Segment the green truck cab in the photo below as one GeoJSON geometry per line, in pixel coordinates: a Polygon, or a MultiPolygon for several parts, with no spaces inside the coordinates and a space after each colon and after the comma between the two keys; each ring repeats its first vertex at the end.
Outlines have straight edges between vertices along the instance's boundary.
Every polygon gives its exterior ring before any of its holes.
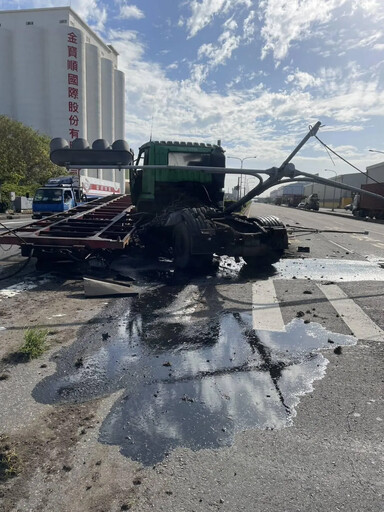
{"type": "Polygon", "coordinates": [[[160,212],[178,200],[185,207],[194,207],[207,206],[222,207],[224,194],[224,174],[214,174],[198,170],[198,166],[211,167],[225,167],[225,159],[224,150],[218,145],[187,142],[167,142],[151,141],[141,145],[135,165],[175,166],[175,169],[168,169],[160,168],[130,171],[130,180],[132,201],[138,211],[160,212]],[[177,166],[188,166],[191,170],[178,169],[177,166]]]}
{"type": "Polygon", "coordinates": [[[223,206],[225,171],[225,153],[220,145],[190,142],[150,141],[140,146],[135,168],[130,170],[130,186],[132,202],[136,210],[137,225],[136,236],[148,254],[158,255],[170,253],[176,268],[207,268],[214,256],[227,255],[237,258],[242,257],[249,264],[258,266],[278,261],[287,246],[287,233],[282,223],[274,217],[250,219],[245,216],[226,212],[223,206]]]}

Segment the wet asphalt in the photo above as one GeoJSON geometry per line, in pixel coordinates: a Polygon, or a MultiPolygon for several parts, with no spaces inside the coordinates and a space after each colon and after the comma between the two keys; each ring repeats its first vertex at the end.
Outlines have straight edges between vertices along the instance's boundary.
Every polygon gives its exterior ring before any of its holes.
{"type": "MultiPolygon", "coordinates": [[[[53,404],[82,402],[122,391],[100,429],[99,442],[119,446],[122,454],[145,465],[151,465],[163,461],[177,446],[197,450],[230,446],[237,433],[253,429],[274,430],[292,425],[300,397],[313,390],[313,382],[324,377],[328,362],[326,350],[342,353],[342,347],[356,344],[357,340],[313,284],[328,281],[344,283],[384,281],[384,270],[376,263],[369,262],[354,249],[340,251],[341,244],[332,242],[333,233],[329,235],[331,254],[323,254],[325,258],[311,258],[316,234],[296,231],[295,255],[257,273],[229,258],[221,258],[206,275],[196,276],[177,274],[167,260],[138,267],[136,262],[123,258],[114,265],[120,276],[129,275],[141,289],[140,296],[106,301],[103,317],[105,322],[83,327],[75,343],[54,356],[57,367],[55,374],[43,380],[33,392],[35,399],[41,403],[53,404]],[[273,279],[285,321],[285,332],[255,329],[253,323],[252,282],[273,279]]],[[[293,212],[292,227],[299,225],[293,212]]],[[[314,217],[307,214],[308,223],[314,217]]]]}
{"type": "MultiPolygon", "coordinates": [[[[33,396],[39,402],[53,404],[82,402],[122,391],[100,429],[99,442],[118,446],[122,454],[145,465],[151,465],[163,461],[177,446],[195,450],[231,446],[237,433],[253,429],[272,430],[291,426],[297,413],[296,409],[301,397],[313,389],[313,382],[324,377],[328,363],[327,352],[356,344],[357,340],[334,312],[324,297],[315,289],[310,277],[327,282],[332,276],[340,282],[354,280],[360,282],[384,280],[384,270],[367,262],[357,262],[353,267],[350,261],[334,260],[326,269],[326,261],[308,258],[296,260],[287,259],[251,278],[245,267],[230,260],[222,259],[219,266],[208,275],[196,277],[176,274],[168,262],[139,269],[130,268],[142,290],[139,296],[106,301],[103,317],[106,321],[85,326],[74,344],[54,355],[57,371],[34,388],[33,396]],[[253,329],[252,281],[265,280],[272,276],[278,291],[286,324],[285,332],[253,329]]],[[[130,273],[123,258],[117,266],[120,272],[130,273]]]]}
{"type": "MultiPolygon", "coordinates": [[[[116,264],[116,272],[132,276],[142,291],[138,297],[107,299],[101,315],[80,329],[76,342],[52,355],[57,371],[37,384],[32,394],[38,402],[55,405],[84,402],[120,392],[99,430],[99,442],[118,447],[122,455],[143,465],[147,471],[145,492],[153,502],[137,504],[137,511],[153,509],[179,512],[183,510],[262,510],[266,512],[307,510],[382,511],[383,496],[382,487],[383,355],[382,343],[357,338],[315,283],[335,283],[384,330],[382,294],[383,270],[380,261],[384,239],[379,225],[369,235],[325,234],[301,234],[291,243],[289,256],[278,264],[256,274],[231,260],[222,259],[218,266],[204,276],[177,275],[168,261],[139,266],[124,258],[116,264]],[[254,329],[253,283],[273,281],[286,332],[254,329]],[[308,247],[309,252],[298,252],[299,247],[308,247]]],[[[290,213],[289,223],[313,224],[314,213],[290,213]]],[[[319,227],[332,228],[342,221],[323,215],[319,227]]]]}

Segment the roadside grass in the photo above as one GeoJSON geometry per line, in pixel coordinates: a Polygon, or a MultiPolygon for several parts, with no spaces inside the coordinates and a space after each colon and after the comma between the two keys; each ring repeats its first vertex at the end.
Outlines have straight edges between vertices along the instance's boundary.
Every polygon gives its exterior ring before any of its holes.
{"type": "Polygon", "coordinates": [[[21,462],[19,457],[15,450],[8,443],[8,438],[4,435],[0,435],[0,482],[16,476],[21,472],[21,462]]]}
{"type": "MultiPolygon", "coordinates": [[[[50,347],[47,341],[47,337],[50,333],[47,329],[29,328],[24,331],[24,342],[20,348],[16,351],[4,356],[1,360],[2,363],[13,365],[22,364],[39,357],[50,347]]],[[[0,375],[0,380],[5,380],[9,378],[9,374],[4,373],[0,375]]]]}
{"type": "Polygon", "coordinates": [[[27,359],[34,359],[39,357],[47,350],[48,346],[46,338],[48,334],[48,330],[44,329],[32,328],[28,328],[24,334],[24,343],[20,348],[18,352],[27,359]]]}

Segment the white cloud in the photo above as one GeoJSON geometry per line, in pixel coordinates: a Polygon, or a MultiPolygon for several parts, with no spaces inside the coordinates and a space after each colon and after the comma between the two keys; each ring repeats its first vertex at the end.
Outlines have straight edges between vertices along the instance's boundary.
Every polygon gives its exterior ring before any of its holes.
{"type": "Polygon", "coordinates": [[[224,14],[228,13],[230,9],[233,9],[239,6],[245,6],[249,8],[252,6],[252,0],[192,0],[189,6],[192,12],[191,16],[185,21],[187,27],[189,31],[189,37],[195,36],[198,32],[211,23],[214,17],[219,14],[224,14]]]}
{"type": "Polygon", "coordinates": [[[244,21],[243,26],[243,34],[245,41],[249,42],[252,40],[255,33],[255,19],[256,15],[255,11],[250,11],[249,15],[248,16],[244,21]]]}
{"type": "MultiPolygon", "coordinates": [[[[144,60],[144,47],[135,32],[111,32],[108,38],[120,54],[120,67],[126,74],[126,94],[127,104],[126,123],[127,137],[132,146],[136,147],[149,137],[153,115],[153,138],[213,142],[220,138],[228,149],[268,155],[266,165],[273,165],[283,160],[288,152],[305,133],[308,125],[320,120],[332,120],[332,125],[323,130],[330,132],[342,131],[347,132],[362,130],[367,121],[375,117],[384,115],[384,93],[381,89],[376,78],[362,72],[354,62],[348,63],[344,69],[323,68],[311,75],[297,69],[286,72],[291,77],[286,89],[276,93],[261,84],[251,88],[240,90],[229,89],[227,94],[206,93],[195,80],[173,81],[168,78],[164,69],[156,63],[144,60]],[[311,94],[307,89],[312,86],[317,86],[317,95],[311,94]],[[327,83],[327,87],[322,87],[323,83],[327,83]]],[[[215,50],[208,45],[201,51],[215,59],[215,50]]]]}
{"type": "Polygon", "coordinates": [[[352,50],[362,48],[373,49],[380,50],[384,42],[384,33],[380,30],[366,28],[359,31],[353,31],[341,30],[332,38],[328,37],[324,42],[325,45],[331,48],[337,48],[339,51],[338,56],[344,55],[352,50]]]}
{"type": "Polygon", "coordinates": [[[324,0],[320,2],[317,0],[261,0],[260,5],[264,25],[261,30],[261,34],[265,42],[262,51],[262,60],[270,51],[273,55],[275,60],[279,62],[287,56],[290,47],[294,41],[304,40],[312,36],[312,29],[315,24],[321,24],[329,21],[332,13],[335,9],[343,5],[348,0],[324,0]]]}
{"type": "Polygon", "coordinates": [[[340,124],[336,125],[332,124],[333,125],[328,125],[322,126],[321,131],[324,132],[359,132],[364,130],[364,128],[362,125],[340,124]]]}
{"type": "Polygon", "coordinates": [[[124,19],[134,18],[135,19],[140,19],[144,18],[144,13],[137,6],[133,5],[122,5],[120,11],[120,17],[124,19]]]}
{"type": "Polygon", "coordinates": [[[241,41],[241,36],[238,36],[233,33],[239,26],[231,18],[223,24],[224,30],[219,37],[216,45],[209,43],[201,45],[198,51],[198,63],[193,65],[191,75],[198,84],[204,81],[210,71],[220,65],[223,65],[229,59],[230,59],[234,51],[238,48],[241,41]],[[200,62],[205,59],[205,63],[200,62]]]}
{"type": "Polygon", "coordinates": [[[302,71],[297,70],[293,73],[288,75],[286,81],[294,85],[298,88],[302,90],[306,89],[308,87],[314,87],[320,85],[321,81],[320,79],[316,78],[310,74],[302,71]]]}
{"type": "Polygon", "coordinates": [[[220,64],[223,64],[226,60],[230,58],[233,52],[239,45],[240,37],[232,34],[226,31],[219,37],[218,42],[219,44],[216,46],[212,44],[205,44],[200,47],[198,51],[198,57],[201,58],[204,56],[209,59],[209,66],[214,67],[220,64]]]}
{"type": "Polygon", "coordinates": [[[384,20],[384,8],[382,0],[353,0],[352,5],[352,11],[362,11],[363,15],[369,17],[373,16],[377,20],[384,20]]]}

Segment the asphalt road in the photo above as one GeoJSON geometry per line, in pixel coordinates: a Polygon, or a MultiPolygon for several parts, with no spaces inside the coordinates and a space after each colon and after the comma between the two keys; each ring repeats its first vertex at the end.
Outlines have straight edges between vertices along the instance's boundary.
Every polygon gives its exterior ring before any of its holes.
{"type": "MultiPolygon", "coordinates": [[[[383,300],[384,270],[380,263],[384,245],[384,226],[333,216],[267,205],[251,204],[250,215],[277,215],[292,229],[287,257],[273,267],[256,273],[230,259],[222,258],[216,271],[197,277],[176,274],[167,260],[155,265],[123,258],[115,262],[114,270],[134,278],[142,291],[138,297],[107,301],[102,314],[110,323],[87,325],[78,332],[76,341],[51,357],[56,369],[30,390],[35,402],[58,408],[77,403],[94,403],[95,398],[108,404],[98,430],[98,442],[109,448],[108,456],[119,465],[124,458],[127,469],[140,465],[140,485],[132,511],[189,511],[314,511],[383,512],[384,473],[383,424],[384,327],[383,300]]],[[[33,503],[17,510],[50,510],[67,496],[61,480],[58,488],[47,493],[42,483],[34,495],[33,503]],[[44,509],[39,509],[39,493],[45,496],[44,509]]],[[[85,470],[81,459],[70,462],[74,469],[66,476],[65,485],[75,487],[77,472],[85,470]]],[[[11,431],[20,424],[20,409],[9,408],[5,428],[11,431]]],[[[112,500],[99,510],[120,510],[112,500]]],[[[94,491],[79,490],[79,504],[83,494],[94,491]]]]}
{"type": "MultiPolygon", "coordinates": [[[[25,258],[20,257],[20,250],[19,246],[0,245],[0,275],[7,272],[7,268],[19,262],[23,262],[25,258]]],[[[0,233],[5,232],[8,228],[13,229],[17,229],[33,221],[30,215],[23,215],[13,219],[8,219],[4,218],[0,219],[1,224],[0,227],[0,233]]]]}
{"type": "Polygon", "coordinates": [[[384,224],[380,224],[335,214],[333,215],[270,205],[263,205],[253,203],[250,208],[249,216],[276,215],[287,225],[296,230],[295,238],[305,245],[310,245],[311,257],[327,257],[340,254],[351,259],[384,259],[384,224]],[[325,232],[312,235],[307,233],[299,234],[298,229],[305,227],[321,230],[331,230],[340,231],[335,233],[325,232]],[[343,233],[343,231],[357,233],[343,233]]]}

